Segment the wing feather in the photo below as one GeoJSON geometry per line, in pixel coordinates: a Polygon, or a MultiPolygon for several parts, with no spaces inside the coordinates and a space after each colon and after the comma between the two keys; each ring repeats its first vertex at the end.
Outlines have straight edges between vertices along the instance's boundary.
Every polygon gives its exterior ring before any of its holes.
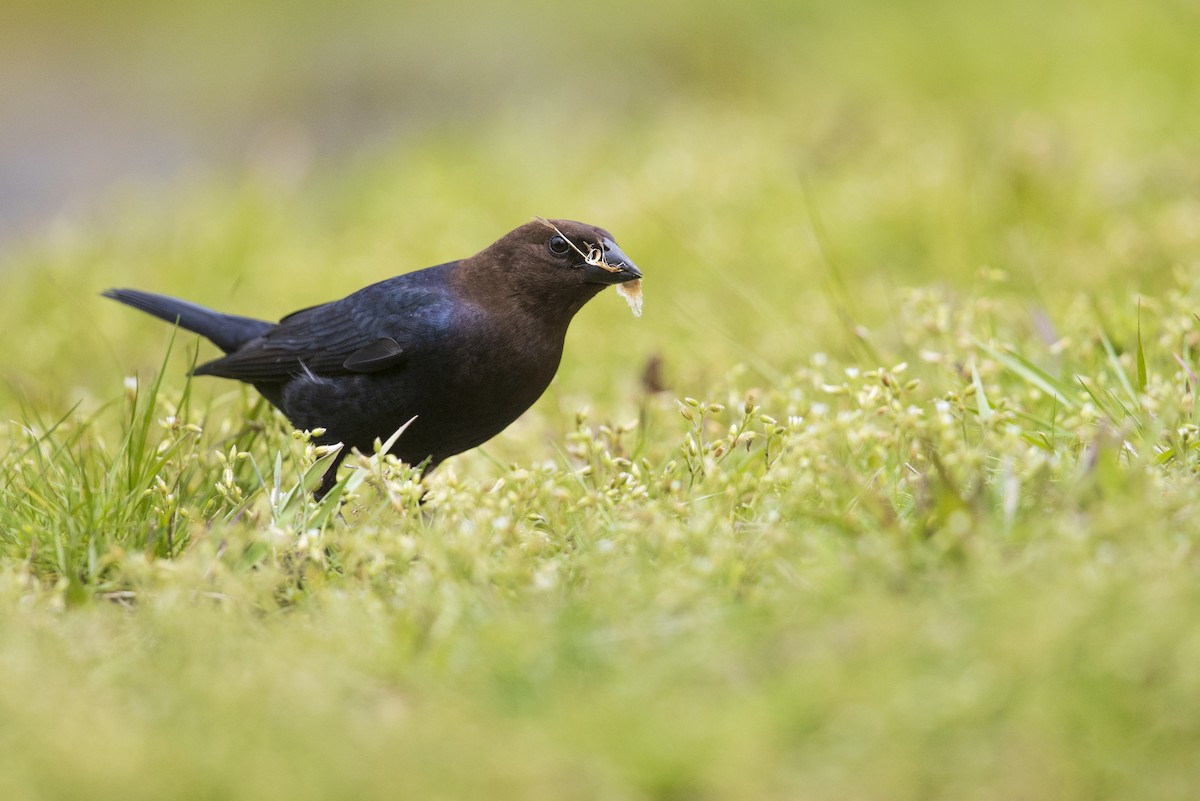
{"type": "Polygon", "coordinates": [[[383,337],[373,343],[355,351],[348,356],[342,365],[351,372],[375,372],[397,366],[404,360],[405,350],[392,337],[383,337]]]}
{"type": "Polygon", "coordinates": [[[448,323],[454,301],[443,274],[447,265],[402,275],[367,287],[340,300],[304,309],[284,317],[274,328],[224,357],[197,367],[197,375],[213,375],[255,383],[281,382],[306,370],[314,374],[331,376],[393,369],[419,354],[424,342],[435,342],[448,323]]]}

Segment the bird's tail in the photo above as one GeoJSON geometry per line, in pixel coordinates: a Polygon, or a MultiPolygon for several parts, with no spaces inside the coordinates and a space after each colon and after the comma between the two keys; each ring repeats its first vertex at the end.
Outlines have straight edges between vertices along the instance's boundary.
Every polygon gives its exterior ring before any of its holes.
{"type": "Polygon", "coordinates": [[[248,341],[264,334],[274,327],[273,323],[255,319],[220,313],[192,303],[161,295],[130,289],[112,289],[102,293],[106,297],[113,299],[205,337],[227,353],[233,352],[248,341]]]}

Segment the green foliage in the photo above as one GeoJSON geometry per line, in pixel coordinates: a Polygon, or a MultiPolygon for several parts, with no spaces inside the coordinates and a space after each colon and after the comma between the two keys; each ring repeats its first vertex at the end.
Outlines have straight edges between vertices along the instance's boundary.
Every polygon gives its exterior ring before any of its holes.
{"type": "MultiPolygon", "coordinates": [[[[127,195],[96,224],[67,225],[9,255],[0,300],[6,422],[0,434],[0,796],[8,798],[813,798],[1190,798],[1198,782],[1200,628],[1200,432],[1195,365],[1200,337],[1198,106],[1183,102],[1197,67],[1186,4],[995,5],[854,3],[748,6],[704,15],[670,2],[631,32],[631,52],[674,53],[675,101],[568,119],[493,115],[470,132],[416,137],[364,164],[282,185],[268,174],[238,184],[198,180],[164,204],[127,195]],[[556,384],[509,432],[417,483],[410,468],[380,455],[351,455],[337,491],[319,504],[307,492],[329,458],[246,389],[185,375],[211,348],[96,296],[109,285],[145,286],[244,314],[276,316],[392,274],[464,254],[537,213],[605,224],[645,271],[646,315],[638,321],[608,292],[580,312],[556,384]],[[640,376],[660,362],[665,392],[640,376]]],[[[646,61],[606,64],[636,82],[646,61]]]]}

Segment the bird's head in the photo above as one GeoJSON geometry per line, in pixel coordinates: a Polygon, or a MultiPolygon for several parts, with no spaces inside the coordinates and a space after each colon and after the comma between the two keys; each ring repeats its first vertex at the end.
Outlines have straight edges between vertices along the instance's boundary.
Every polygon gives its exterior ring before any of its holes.
{"type": "Polygon", "coordinates": [[[553,309],[572,315],[604,287],[640,279],[643,275],[633,262],[618,246],[609,232],[601,228],[576,221],[535,219],[512,231],[472,258],[474,281],[480,280],[531,306],[550,304],[553,309]]]}

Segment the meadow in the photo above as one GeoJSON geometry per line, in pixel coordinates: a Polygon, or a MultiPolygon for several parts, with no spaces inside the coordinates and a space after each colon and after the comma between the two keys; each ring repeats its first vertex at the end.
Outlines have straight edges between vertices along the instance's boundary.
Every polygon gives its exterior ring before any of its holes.
{"type": "MultiPolygon", "coordinates": [[[[454,111],[387,141],[356,158],[324,162],[269,144],[236,170],[197,170],[164,184],[128,183],[87,213],[60,218],[0,255],[0,409],[0,796],[12,799],[312,798],[729,799],[1191,799],[1200,783],[1200,378],[1200,57],[1193,41],[1200,10],[1191,2],[911,3],[609,4],[601,15],[529,2],[450,19],[363,2],[362,18],[408,23],[404,64],[446,59],[430,73],[454,111]],[[188,366],[215,355],[214,347],[98,296],[113,285],[164,292],[239,314],[273,318],[398,273],[469,254],[536,214],[604,225],[646,274],[642,318],[607,290],[576,317],[557,378],[545,396],[503,435],[417,482],[409,467],[373,454],[351,456],[337,496],[318,504],[306,493],[324,457],[249,390],[217,379],[187,379],[188,366]],[[487,59],[526,57],[502,101],[487,59]]],[[[253,78],[272,86],[322,31],[315,6],[253,78]]],[[[363,63],[386,73],[391,27],[363,25],[363,63]]],[[[183,16],[177,59],[197,58],[212,31],[183,16]]],[[[226,70],[257,63],[253,37],[232,40],[226,70]]]]}

